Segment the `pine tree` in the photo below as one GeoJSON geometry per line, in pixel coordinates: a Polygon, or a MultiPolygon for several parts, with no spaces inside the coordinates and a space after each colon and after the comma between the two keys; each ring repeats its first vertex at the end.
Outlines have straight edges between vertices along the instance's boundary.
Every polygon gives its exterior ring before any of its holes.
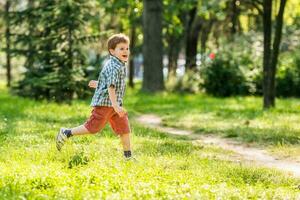
{"type": "Polygon", "coordinates": [[[89,5],[83,0],[68,0],[64,1],[54,0],[53,1],[43,0],[36,1],[30,0],[26,9],[21,12],[17,13],[21,22],[16,19],[16,23],[22,23],[26,31],[18,36],[18,45],[26,48],[18,50],[27,58],[25,65],[27,71],[23,80],[20,81],[18,87],[19,94],[23,96],[32,96],[37,99],[50,99],[59,102],[72,100],[75,92],[80,89],[81,83],[83,79],[83,69],[85,65],[85,57],[81,50],[80,45],[84,41],[84,31],[85,23],[89,15],[89,5]]]}

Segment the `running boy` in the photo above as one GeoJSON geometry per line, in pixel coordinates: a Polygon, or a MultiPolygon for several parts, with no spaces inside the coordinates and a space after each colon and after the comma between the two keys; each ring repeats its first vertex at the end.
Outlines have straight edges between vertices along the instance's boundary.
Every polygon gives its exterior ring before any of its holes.
{"type": "Polygon", "coordinates": [[[89,87],[96,88],[92,100],[91,105],[93,108],[90,118],[82,125],[69,129],[61,128],[56,137],[56,148],[60,151],[66,140],[72,136],[90,134],[94,134],[103,129],[107,122],[109,122],[111,127],[115,133],[120,137],[124,152],[125,158],[131,158],[130,139],[130,128],[127,113],[122,106],[123,106],[123,95],[124,97],[126,82],[125,84],[126,72],[125,64],[128,60],[129,54],[129,38],[123,34],[114,34],[108,40],[107,45],[110,56],[108,61],[104,65],[99,75],[98,81],[89,81],[89,87]]]}

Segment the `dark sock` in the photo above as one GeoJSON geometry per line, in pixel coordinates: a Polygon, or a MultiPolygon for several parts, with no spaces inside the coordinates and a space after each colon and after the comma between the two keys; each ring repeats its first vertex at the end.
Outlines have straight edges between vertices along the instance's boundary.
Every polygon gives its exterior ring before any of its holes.
{"type": "Polygon", "coordinates": [[[68,138],[72,136],[73,136],[71,130],[70,129],[66,129],[65,131],[64,129],[64,133],[67,137],[68,138]]]}
{"type": "Polygon", "coordinates": [[[131,157],[131,151],[124,151],[124,156],[127,158],[131,157]]]}

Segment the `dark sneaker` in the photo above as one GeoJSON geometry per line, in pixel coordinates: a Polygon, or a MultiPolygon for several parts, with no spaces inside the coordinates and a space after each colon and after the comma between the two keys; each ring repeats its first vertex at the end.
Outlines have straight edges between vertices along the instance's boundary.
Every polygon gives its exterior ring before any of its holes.
{"type": "Polygon", "coordinates": [[[65,132],[66,129],[65,128],[61,128],[59,132],[56,137],[56,146],[58,151],[60,151],[66,140],[68,139],[64,132],[65,132]]]}

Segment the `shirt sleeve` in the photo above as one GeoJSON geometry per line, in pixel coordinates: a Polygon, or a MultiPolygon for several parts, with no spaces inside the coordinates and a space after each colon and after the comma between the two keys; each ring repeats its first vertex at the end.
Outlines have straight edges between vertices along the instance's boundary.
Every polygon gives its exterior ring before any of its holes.
{"type": "Polygon", "coordinates": [[[120,76],[120,72],[118,68],[112,67],[114,68],[111,68],[108,72],[107,87],[114,86],[115,88],[118,81],[120,76]]]}

